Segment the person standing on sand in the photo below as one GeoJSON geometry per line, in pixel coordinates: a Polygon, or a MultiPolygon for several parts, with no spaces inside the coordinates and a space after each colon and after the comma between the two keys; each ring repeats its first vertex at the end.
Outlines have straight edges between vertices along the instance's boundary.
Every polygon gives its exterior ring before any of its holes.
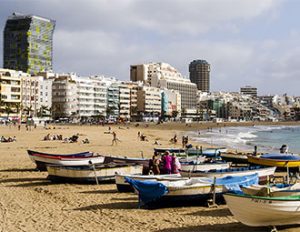
{"type": "Polygon", "coordinates": [[[166,151],[165,154],[162,159],[163,163],[163,169],[165,174],[171,174],[172,170],[172,158],[169,151],[166,151]]]}
{"type": "Polygon", "coordinates": [[[180,169],[181,169],[181,165],[178,158],[174,153],[172,156],[172,174],[178,174],[180,169]]]}

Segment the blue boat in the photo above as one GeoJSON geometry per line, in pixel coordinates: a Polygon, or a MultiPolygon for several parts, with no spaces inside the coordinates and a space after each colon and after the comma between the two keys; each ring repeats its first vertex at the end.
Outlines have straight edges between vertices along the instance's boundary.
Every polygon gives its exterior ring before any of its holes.
{"type": "Polygon", "coordinates": [[[138,192],[139,198],[139,205],[149,207],[159,207],[167,205],[179,205],[188,203],[193,205],[206,203],[209,198],[214,198],[218,201],[222,201],[222,194],[229,191],[240,192],[240,186],[247,186],[259,183],[258,182],[258,175],[256,174],[246,176],[230,176],[223,178],[198,178],[184,179],[176,181],[140,181],[125,177],[126,181],[138,192]]]}

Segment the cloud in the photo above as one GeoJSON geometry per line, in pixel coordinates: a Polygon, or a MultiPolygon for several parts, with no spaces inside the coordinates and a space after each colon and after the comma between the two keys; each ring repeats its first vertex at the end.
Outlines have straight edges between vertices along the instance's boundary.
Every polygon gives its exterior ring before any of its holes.
{"type": "MultiPolygon", "coordinates": [[[[258,34],[256,30],[265,20],[272,26],[276,25],[276,21],[280,20],[282,7],[285,2],[277,0],[185,0],[154,0],[150,1],[142,0],[79,0],[75,1],[69,0],[38,0],[5,0],[0,12],[3,27],[5,18],[15,11],[39,15],[56,20],[56,27],[54,35],[54,72],[76,72],[82,75],[103,74],[125,80],[129,80],[129,66],[133,64],[154,61],[170,63],[185,75],[188,75],[188,64],[194,59],[206,59],[211,65],[211,85],[214,90],[225,90],[238,91],[239,87],[247,84],[255,85],[261,90],[271,92],[280,91],[283,80],[292,80],[297,84],[298,70],[297,61],[300,55],[299,49],[295,49],[300,34],[296,28],[286,33],[284,37],[278,39],[258,34]],[[248,31],[248,25],[252,25],[248,31]]],[[[284,92],[297,93],[295,85],[291,84],[290,88],[284,92]]],[[[0,37],[0,47],[2,44],[2,37],[0,37]]]]}

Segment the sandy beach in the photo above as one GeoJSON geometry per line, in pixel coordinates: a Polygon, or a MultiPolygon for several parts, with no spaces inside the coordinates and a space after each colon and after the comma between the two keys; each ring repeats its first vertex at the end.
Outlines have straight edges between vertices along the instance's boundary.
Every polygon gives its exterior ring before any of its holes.
{"type": "MultiPolygon", "coordinates": [[[[151,125],[140,124],[137,128],[135,124],[127,125],[111,125],[111,131],[115,131],[120,142],[112,147],[112,134],[107,134],[109,126],[90,126],[50,125],[51,130],[40,127],[27,132],[23,124],[20,131],[15,126],[0,126],[0,136],[16,136],[17,141],[10,143],[0,143],[0,227],[2,232],[15,231],[143,231],[185,232],[198,231],[270,231],[270,228],[252,228],[243,225],[233,218],[226,205],[222,205],[217,208],[209,208],[201,206],[194,206],[158,209],[154,210],[138,209],[138,200],[136,194],[118,193],[114,184],[87,185],[69,184],[54,184],[46,179],[48,173],[35,171],[35,166],[27,156],[27,149],[42,151],[50,153],[71,153],[89,150],[104,155],[109,154],[136,157],[143,155],[150,158],[153,153],[154,141],[157,140],[161,143],[160,147],[181,147],[181,136],[189,130],[197,130],[212,127],[225,126],[221,124],[199,124],[188,126],[179,123],[151,125]],[[86,138],[90,139],[90,144],[76,143],[62,143],[62,141],[42,141],[43,137],[48,134],[62,134],[64,138],[79,133],[79,141],[86,138]],[[178,137],[178,145],[172,145],[169,141],[176,133],[178,137]],[[147,136],[148,141],[140,141],[137,136],[139,132],[147,136]]],[[[300,231],[300,228],[295,227],[279,227],[280,231],[300,231]]]]}

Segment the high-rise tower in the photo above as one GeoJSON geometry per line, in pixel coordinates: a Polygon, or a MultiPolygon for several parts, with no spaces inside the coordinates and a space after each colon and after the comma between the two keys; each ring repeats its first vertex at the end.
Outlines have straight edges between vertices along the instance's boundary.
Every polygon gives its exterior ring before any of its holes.
{"type": "Polygon", "coordinates": [[[189,66],[190,80],[197,85],[198,90],[200,90],[204,92],[209,92],[210,90],[210,64],[205,60],[195,60],[191,62],[189,66]]]}
{"type": "Polygon", "coordinates": [[[4,68],[12,69],[34,74],[40,71],[45,71],[52,70],[53,42],[53,33],[55,26],[55,21],[37,16],[31,15],[26,15],[15,13],[9,17],[6,23],[4,31],[4,68]]]}

